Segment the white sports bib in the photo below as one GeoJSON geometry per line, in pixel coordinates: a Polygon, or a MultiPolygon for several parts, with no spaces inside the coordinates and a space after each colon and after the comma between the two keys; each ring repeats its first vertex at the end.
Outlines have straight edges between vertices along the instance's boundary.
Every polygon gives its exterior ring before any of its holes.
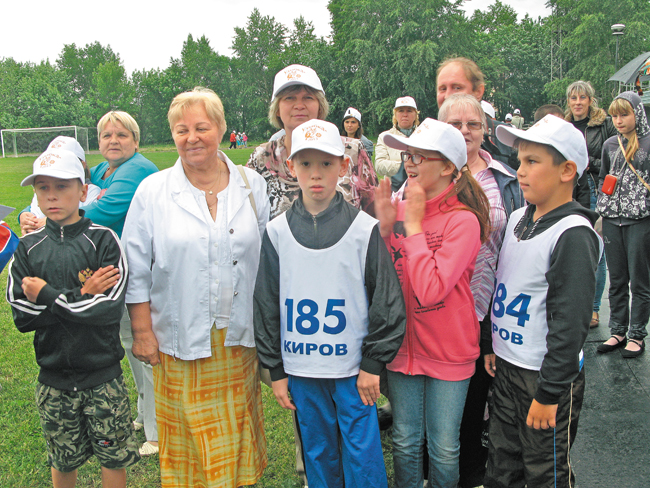
{"type": "MultiPolygon", "coordinates": [[[[530,239],[518,241],[513,231],[526,209],[522,208],[512,214],[507,227],[496,274],[496,284],[491,312],[492,328],[492,341],[495,354],[514,365],[531,370],[540,370],[544,357],[547,352],[546,341],[548,330],[546,303],[548,287],[545,273],[549,270],[551,257],[560,236],[568,229],[579,226],[584,226],[594,231],[586,217],[575,215],[567,216],[542,233],[530,239]],[[502,259],[506,254],[508,259],[502,259]]],[[[580,362],[583,354],[581,350],[580,362]]],[[[602,252],[602,241],[600,247],[602,252]]]]}
{"type": "Polygon", "coordinates": [[[361,361],[361,345],[368,332],[368,301],[365,286],[365,274],[366,256],[369,240],[377,221],[365,213],[360,212],[342,238],[332,247],[325,249],[309,249],[299,244],[292,235],[285,213],[268,223],[267,229],[269,237],[279,256],[280,272],[280,296],[282,354],[285,372],[290,375],[319,378],[343,378],[358,374],[361,361]]]}

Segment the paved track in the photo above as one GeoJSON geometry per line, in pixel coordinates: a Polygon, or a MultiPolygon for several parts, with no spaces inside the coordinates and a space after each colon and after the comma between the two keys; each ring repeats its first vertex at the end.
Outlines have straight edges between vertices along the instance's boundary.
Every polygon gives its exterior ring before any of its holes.
{"type": "Polygon", "coordinates": [[[585,347],[586,388],[583,408],[581,413],[577,438],[571,453],[576,475],[576,488],[650,488],[650,349],[636,359],[623,359],[618,349],[605,355],[598,353],[595,347],[609,337],[608,321],[610,313],[606,287],[600,314],[600,326],[590,331],[585,347]]]}

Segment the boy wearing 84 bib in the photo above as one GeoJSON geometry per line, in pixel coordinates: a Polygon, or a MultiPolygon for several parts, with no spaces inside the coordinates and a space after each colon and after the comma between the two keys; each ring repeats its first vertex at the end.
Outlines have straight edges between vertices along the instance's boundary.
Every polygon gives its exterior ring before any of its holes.
{"type": "Polygon", "coordinates": [[[486,488],[574,487],[574,477],[568,453],[576,434],[584,390],[583,346],[588,332],[595,286],[595,273],[602,250],[602,242],[592,227],[598,216],[572,200],[573,186],[588,165],[587,149],[581,133],[570,124],[552,115],[547,115],[527,131],[504,126],[497,128],[497,137],[506,145],[518,147],[521,164],[517,172],[519,183],[529,206],[513,212],[507,226],[496,275],[496,286],[492,308],[492,343],[495,354],[485,355],[486,371],[495,377],[490,417],[488,463],[485,484],[486,488]]]}
{"type": "Polygon", "coordinates": [[[399,350],[405,330],[405,309],[399,282],[375,219],[346,203],[336,189],[338,176],[346,174],[348,162],[336,125],[320,120],[312,120],[297,127],[292,136],[292,152],[287,164],[301,187],[301,194],[289,210],[269,223],[264,236],[254,298],[255,339],[262,365],[270,370],[274,394],[282,407],[296,411],[303,440],[307,478],[311,487],[387,486],[375,404],[379,394],[379,375],[399,350]]]}

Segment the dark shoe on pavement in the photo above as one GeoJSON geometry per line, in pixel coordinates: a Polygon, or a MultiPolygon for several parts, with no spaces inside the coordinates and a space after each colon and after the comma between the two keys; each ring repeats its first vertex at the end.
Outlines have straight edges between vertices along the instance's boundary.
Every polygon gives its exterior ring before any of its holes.
{"type": "Polygon", "coordinates": [[[597,346],[597,351],[601,353],[607,353],[612,351],[618,348],[626,345],[627,340],[626,338],[620,339],[613,334],[609,339],[613,338],[618,342],[612,345],[605,343],[603,343],[597,346]]]}
{"type": "Polygon", "coordinates": [[[639,350],[632,350],[625,348],[621,354],[623,358],[635,358],[639,356],[643,353],[645,348],[645,344],[644,340],[629,339],[628,344],[633,343],[639,346],[639,350]]]}

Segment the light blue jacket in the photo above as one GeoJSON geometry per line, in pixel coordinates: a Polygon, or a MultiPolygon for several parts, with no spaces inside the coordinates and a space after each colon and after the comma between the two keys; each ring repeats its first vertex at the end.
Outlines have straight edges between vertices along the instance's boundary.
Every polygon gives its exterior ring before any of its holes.
{"type": "Polygon", "coordinates": [[[110,176],[103,181],[102,177],[109,167],[109,163],[105,161],[91,169],[91,182],[99,187],[103,191],[97,200],[84,208],[86,217],[96,223],[110,228],[121,236],[125,219],[135,192],[141,182],[148,176],[158,171],[157,167],[150,161],[140,154],[136,152],[133,157],[121,164],[110,176]]]}

